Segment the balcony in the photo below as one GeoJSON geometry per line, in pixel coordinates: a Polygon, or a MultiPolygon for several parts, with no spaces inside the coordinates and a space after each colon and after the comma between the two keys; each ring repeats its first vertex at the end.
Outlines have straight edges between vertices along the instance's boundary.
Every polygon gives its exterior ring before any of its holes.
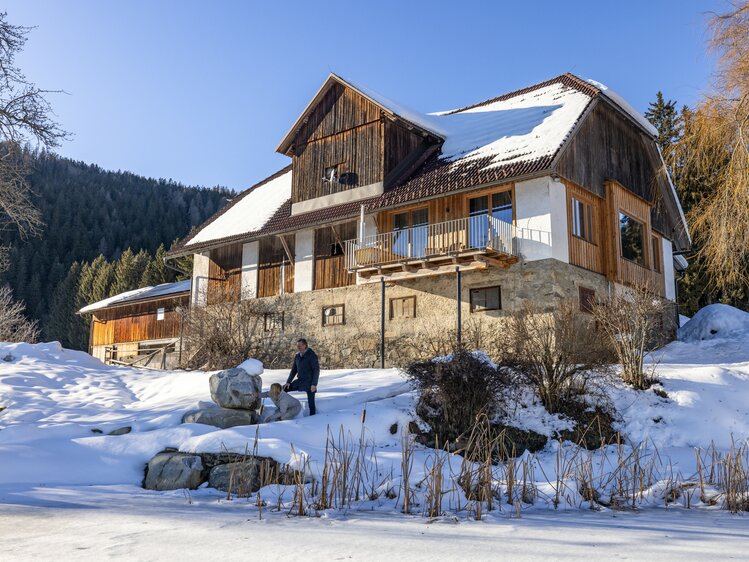
{"type": "Polygon", "coordinates": [[[473,269],[481,269],[493,265],[505,268],[517,262],[525,249],[535,248],[534,253],[538,253],[538,248],[551,248],[551,234],[544,231],[518,227],[490,215],[481,215],[446,222],[419,226],[369,236],[359,239],[346,241],[344,250],[348,269],[365,278],[400,273],[402,277],[411,274],[430,274],[453,271],[455,266],[467,266],[473,269]]]}

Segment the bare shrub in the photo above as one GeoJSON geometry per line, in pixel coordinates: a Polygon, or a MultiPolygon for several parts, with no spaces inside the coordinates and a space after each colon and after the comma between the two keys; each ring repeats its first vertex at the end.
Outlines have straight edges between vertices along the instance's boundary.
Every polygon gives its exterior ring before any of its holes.
{"type": "Polygon", "coordinates": [[[430,424],[433,432],[442,437],[442,441],[455,439],[467,431],[474,425],[477,415],[483,412],[491,416],[499,412],[501,391],[509,385],[509,373],[503,368],[498,368],[480,355],[462,351],[444,360],[419,362],[411,365],[405,372],[420,392],[416,409],[418,415],[430,424]]]}
{"type": "Polygon", "coordinates": [[[673,316],[670,312],[670,305],[647,286],[641,286],[615,291],[607,300],[594,303],[592,310],[593,316],[611,346],[622,369],[621,374],[623,381],[637,389],[647,389],[654,381],[651,374],[645,373],[643,365],[645,356],[663,345],[668,339],[668,335],[673,331],[669,323],[673,323],[673,316]]]}
{"type": "Polygon", "coordinates": [[[505,342],[503,362],[513,367],[522,381],[534,389],[547,410],[552,413],[562,412],[565,405],[576,397],[589,391],[592,381],[601,377],[608,369],[610,353],[592,317],[581,314],[573,303],[565,302],[553,312],[546,312],[534,305],[526,303],[510,317],[504,335],[505,342]]]}
{"type": "Polygon", "coordinates": [[[277,302],[267,303],[255,299],[235,301],[228,299],[219,299],[218,303],[205,306],[193,306],[188,310],[183,310],[183,346],[186,352],[183,356],[184,367],[194,369],[224,369],[233,367],[250,357],[261,359],[268,367],[286,366],[286,361],[289,357],[293,335],[286,335],[277,311],[282,309],[277,302]]]}
{"type": "Polygon", "coordinates": [[[0,341],[9,342],[23,342],[34,343],[38,340],[39,332],[36,321],[29,320],[25,315],[25,305],[22,301],[14,300],[11,287],[5,286],[0,289],[0,341]]]}

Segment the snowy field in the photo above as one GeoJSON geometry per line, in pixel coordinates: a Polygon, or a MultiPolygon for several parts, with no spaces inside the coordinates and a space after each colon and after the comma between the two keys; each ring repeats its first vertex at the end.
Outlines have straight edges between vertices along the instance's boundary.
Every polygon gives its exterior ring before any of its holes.
{"type": "MultiPolygon", "coordinates": [[[[392,427],[402,428],[413,418],[414,396],[398,369],[323,371],[317,400],[319,415],[259,426],[257,452],[293,466],[307,458],[311,475],[319,478],[328,428],[363,437],[369,445],[373,495],[344,509],[327,509],[307,518],[288,515],[293,493],[290,486],[269,485],[260,492],[268,505],[259,509],[255,498],[226,500],[226,494],[206,487],[192,491],[152,492],[140,488],[147,460],[168,446],[187,452],[244,452],[256,442],[255,425],[222,430],[202,424],[180,424],[183,413],[210,399],[207,372],[160,372],[106,366],[86,354],[62,349],[56,344],[0,344],[0,476],[0,549],[3,559],[97,559],[117,557],[146,560],[168,555],[186,559],[258,557],[262,559],[474,559],[492,557],[574,559],[582,557],[658,559],[745,558],[749,535],[749,518],[721,510],[719,489],[707,487],[713,501],[702,502],[691,487],[682,496],[668,499],[673,486],[696,481],[696,448],[706,455],[711,444],[720,454],[749,436],[749,315],[719,305],[709,308],[682,329],[681,338],[653,356],[666,398],[652,391],[636,392],[617,384],[609,392],[620,418],[617,427],[627,439],[626,454],[639,453],[656,476],[640,494],[634,509],[591,508],[572,480],[557,491],[552,474],[561,454],[589,458],[603,473],[616,453],[609,448],[593,453],[577,453],[575,445],[552,442],[543,451],[523,458],[534,466],[535,501],[510,505],[503,501],[480,521],[471,520],[458,490],[446,494],[444,517],[425,518],[418,493],[411,515],[400,514],[401,434],[392,427]],[[111,436],[105,433],[128,425],[130,434],[111,436]]],[[[529,404],[512,422],[550,435],[566,423],[529,404]]],[[[435,453],[417,446],[411,482],[422,481],[435,453]]],[[[265,371],[263,385],[285,380],[285,371],[265,371]]],[[[445,471],[456,470],[461,457],[449,456],[445,471]]]]}

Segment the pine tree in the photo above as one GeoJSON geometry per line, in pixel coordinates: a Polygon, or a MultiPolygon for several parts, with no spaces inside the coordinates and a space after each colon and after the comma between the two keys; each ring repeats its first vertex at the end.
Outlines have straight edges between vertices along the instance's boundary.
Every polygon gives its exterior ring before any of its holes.
{"type": "Polygon", "coordinates": [[[78,285],[82,267],[79,262],[73,262],[67,274],[55,289],[50,308],[49,316],[44,333],[46,339],[59,341],[65,348],[79,348],[82,333],[87,335],[85,321],[77,315],[77,301],[78,285]]]}
{"type": "Polygon", "coordinates": [[[676,107],[676,101],[672,100],[665,101],[662,92],[658,91],[656,95],[656,101],[649,104],[649,109],[645,112],[645,116],[659,132],[657,140],[661,150],[665,150],[680,139],[682,134],[681,128],[679,122],[679,116],[676,107]]]}

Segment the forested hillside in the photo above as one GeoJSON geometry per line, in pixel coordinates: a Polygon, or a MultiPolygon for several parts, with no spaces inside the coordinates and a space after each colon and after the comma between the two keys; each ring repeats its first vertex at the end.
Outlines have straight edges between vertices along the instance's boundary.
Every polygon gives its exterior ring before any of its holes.
{"type": "MultiPolygon", "coordinates": [[[[158,180],[142,177],[129,172],[107,171],[97,166],[74,161],[47,152],[28,153],[30,174],[29,181],[34,192],[34,203],[40,210],[45,224],[41,236],[20,241],[16,233],[8,232],[0,234],[3,244],[11,244],[10,268],[0,275],[0,281],[11,286],[16,297],[25,301],[28,316],[39,321],[43,339],[61,339],[62,335],[50,327],[50,312],[55,290],[67,276],[72,284],[69,273],[73,264],[81,270],[100,256],[99,262],[117,262],[129,247],[135,255],[144,250],[132,271],[153,261],[150,270],[155,267],[154,257],[161,244],[167,247],[215,212],[225,201],[230,192],[216,188],[211,189],[188,187],[169,180],[158,180]]],[[[118,285],[107,284],[106,291],[128,284],[140,285],[141,278],[121,281],[118,285]]],[[[159,279],[158,274],[149,271],[148,278],[159,279]]]]}

